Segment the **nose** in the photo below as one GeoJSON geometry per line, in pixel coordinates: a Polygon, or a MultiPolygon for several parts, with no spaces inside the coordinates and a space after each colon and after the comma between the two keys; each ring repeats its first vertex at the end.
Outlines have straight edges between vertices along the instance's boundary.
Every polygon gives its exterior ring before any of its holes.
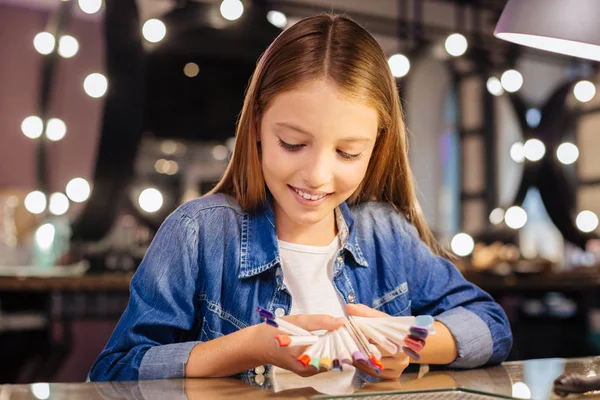
{"type": "Polygon", "coordinates": [[[317,189],[327,185],[333,180],[334,160],[327,152],[322,151],[315,154],[304,167],[304,180],[307,187],[313,189],[317,189]]]}

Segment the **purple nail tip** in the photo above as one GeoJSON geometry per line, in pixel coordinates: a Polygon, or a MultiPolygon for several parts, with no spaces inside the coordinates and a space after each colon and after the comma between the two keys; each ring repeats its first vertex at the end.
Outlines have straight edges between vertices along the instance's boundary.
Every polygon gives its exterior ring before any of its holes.
{"type": "Polygon", "coordinates": [[[264,318],[274,319],[275,318],[274,314],[269,311],[266,309],[259,306],[256,309],[257,312],[264,318]]]}
{"type": "Polygon", "coordinates": [[[410,329],[410,334],[420,338],[425,339],[428,335],[429,333],[427,329],[422,328],[414,326],[413,325],[410,329]]]}
{"type": "Polygon", "coordinates": [[[352,356],[353,356],[354,361],[359,362],[366,362],[366,358],[361,352],[357,351],[355,352],[354,352],[352,356]]]}
{"type": "Polygon", "coordinates": [[[270,325],[274,327],[278,328],[278,325],[274,320],[270,319],[266,319],[265,322],[270,325]]]}

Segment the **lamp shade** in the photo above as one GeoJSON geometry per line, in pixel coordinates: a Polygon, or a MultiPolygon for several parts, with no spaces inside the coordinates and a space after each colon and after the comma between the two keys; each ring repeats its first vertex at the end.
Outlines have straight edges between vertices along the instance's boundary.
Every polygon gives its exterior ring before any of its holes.
{"type": "Polygon", "coordinates": [[[519,44],[549,51],[592,60],[600,61],[600,0],[509,0],[502,13],[495,30],[494,35],[498,38],[519,44]]]}

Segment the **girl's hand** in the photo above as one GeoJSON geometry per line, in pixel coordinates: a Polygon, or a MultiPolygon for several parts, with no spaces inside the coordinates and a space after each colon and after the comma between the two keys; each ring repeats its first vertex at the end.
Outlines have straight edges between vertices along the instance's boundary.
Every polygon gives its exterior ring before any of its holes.
{"type": "MultiPolygon", "coordinates": [[[[405,353],[398,353],[393,355],[382,349],[378,349],[382,352],[382,362],[384,365],[384,370],[378,375],[372,368],[360,363],[354,363],[354,366],[359,370],[372,376],[384,379],[397,380],[409,364],[410,359],[405,353]]],[[[346,311],[349,315],[365,317],[389,317],[389,315],[362,304],[346,304],[346,311]]]]}
{"type": "MultiPolygon", "coordinates": [[[[293,372],[301,376],[305,377],[317,374],[320,371],[311,366],[305,366],[296,359],[306,350],[308,346],[282,347],[278,347],[274,339],[275,335],[282,333],[279,329],[265,323],[256,325],[258,335],[256,344],[258,351],[262,351],[261,363],[269,364],[277,366],[293,372]]],[[[342,326],[345,322],[345,318],[338,318],[328,315],[312,315],[305,314],[301,315],[292,315],[281,318],[308,331],[325,330],[334,330],[342,326]]]]}

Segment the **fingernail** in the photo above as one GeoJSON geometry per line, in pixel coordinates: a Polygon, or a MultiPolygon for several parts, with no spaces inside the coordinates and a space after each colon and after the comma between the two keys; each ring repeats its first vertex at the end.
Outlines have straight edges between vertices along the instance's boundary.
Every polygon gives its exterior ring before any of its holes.
{"type": "Polygon", "coordinates": [[[334,324],[341,323],[345,322],[345,319],[342,317],[338,317],[334,318],[333,322],[334,324]]]}

